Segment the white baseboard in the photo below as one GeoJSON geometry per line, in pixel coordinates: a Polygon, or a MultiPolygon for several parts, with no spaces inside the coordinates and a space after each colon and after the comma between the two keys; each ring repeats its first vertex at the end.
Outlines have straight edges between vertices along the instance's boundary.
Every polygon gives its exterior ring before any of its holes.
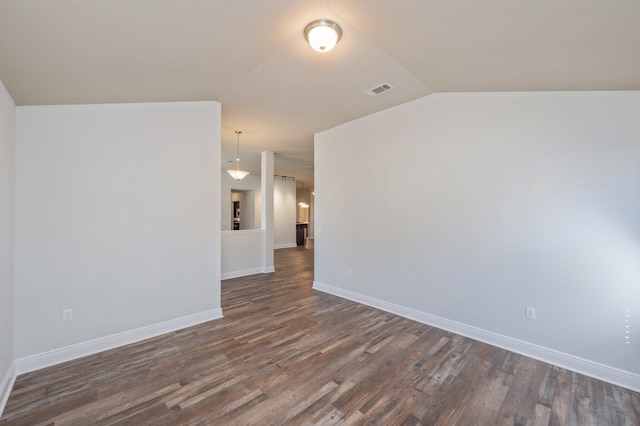
{"type": "Polygon", "coordinates": [[[15,361],[16,374],[21,374],[75,359],[136,342],[191,326],[224,317],[221,308],[214,309],[159,323],[120,333],[76,344],[46,352],[21,358],[15,361]]]}
{"type": "Polygon", "coordinates": [[[295,248],[297,247],[297,243],[287,243],[285,244],[274,245],[274,249],[295,248]]]}
{"type": "Polygon", "coordinates": [[[12,362],[0,382],[0,417],[2,416],[3,412],[16,379],[16,375],[15,362],[12,362]]]}
{"type": "Polygon", "coordinates": [[[312,284],[314,289],[363,304],[419,322],[442,329],[520,354],[613,384],[618,385],[636,391],[640,391],[640,375],[544,347],[465,324],[361,294],[316,281],[312,284]]]}
{"type": "Polygon", "coordinates": [[[235,271],[225,272],[221,274],[221,280],[223,280],[251,275],[265,273],[276,272],[273,266],[269,267],[264,267],[252,268],[241,270],[235,271]]]}

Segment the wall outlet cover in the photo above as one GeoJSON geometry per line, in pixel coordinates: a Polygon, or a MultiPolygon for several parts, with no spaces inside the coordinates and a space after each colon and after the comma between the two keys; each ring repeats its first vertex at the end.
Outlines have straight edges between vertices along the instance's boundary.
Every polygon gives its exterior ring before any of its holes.
{"type": "Polygon", "coordinates": [[[534,307],[526,307],[526,312],[525,312],[527,320],[528,319],[536,320],[536,311],[534,307]]]}

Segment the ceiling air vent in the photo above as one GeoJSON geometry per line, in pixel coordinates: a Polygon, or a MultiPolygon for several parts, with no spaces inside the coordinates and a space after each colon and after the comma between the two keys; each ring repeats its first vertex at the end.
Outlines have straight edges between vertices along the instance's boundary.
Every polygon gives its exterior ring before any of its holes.
{"type": "Polygon", "coordinates": [[[381,94],[391,90],[395,87],[388,83],[385,83],[370,89],[364,91],[364,93],[371,97],[377,96],[381,94]]]}

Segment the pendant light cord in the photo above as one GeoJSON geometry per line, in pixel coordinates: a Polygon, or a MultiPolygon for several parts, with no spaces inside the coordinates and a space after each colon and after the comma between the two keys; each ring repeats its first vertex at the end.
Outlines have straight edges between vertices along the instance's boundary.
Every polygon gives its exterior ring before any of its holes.
{"type": "Polygon", "coordinates": [[[239,151],[239,138],[242,131],[236,130],[235,132],[237,135],[237,149],[236,166],[236,170],[239,170],[239,164],[240,160],[239,151]]]}

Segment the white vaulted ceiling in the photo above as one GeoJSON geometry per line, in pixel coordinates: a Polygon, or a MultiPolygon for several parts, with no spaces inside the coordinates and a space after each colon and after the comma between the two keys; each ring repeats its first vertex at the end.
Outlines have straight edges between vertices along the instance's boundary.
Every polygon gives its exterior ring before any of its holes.
{"type": "Polygon", "coordinates": [[[243,168],[259,173],[259,151],[270,150],[276,152],[276,173],[295,177],[312,187],[313,147],[313,133],[436,91],[640,90],[640,2],[636,0],[492,0],[152,0],[0,0],[0,77],[17,105],[216,100],[223,104],[222,136],[224,161],[235,158],[235,129],[242,129],[241,150],[243,168]],[[305,24],[317,18],[331,18],[341,25],[344,36],[332,52],[320,55],[309,48],[302,35],[305,24]],[[373,99],[362,91],[387,82],[396,89],[373,99]]]}

